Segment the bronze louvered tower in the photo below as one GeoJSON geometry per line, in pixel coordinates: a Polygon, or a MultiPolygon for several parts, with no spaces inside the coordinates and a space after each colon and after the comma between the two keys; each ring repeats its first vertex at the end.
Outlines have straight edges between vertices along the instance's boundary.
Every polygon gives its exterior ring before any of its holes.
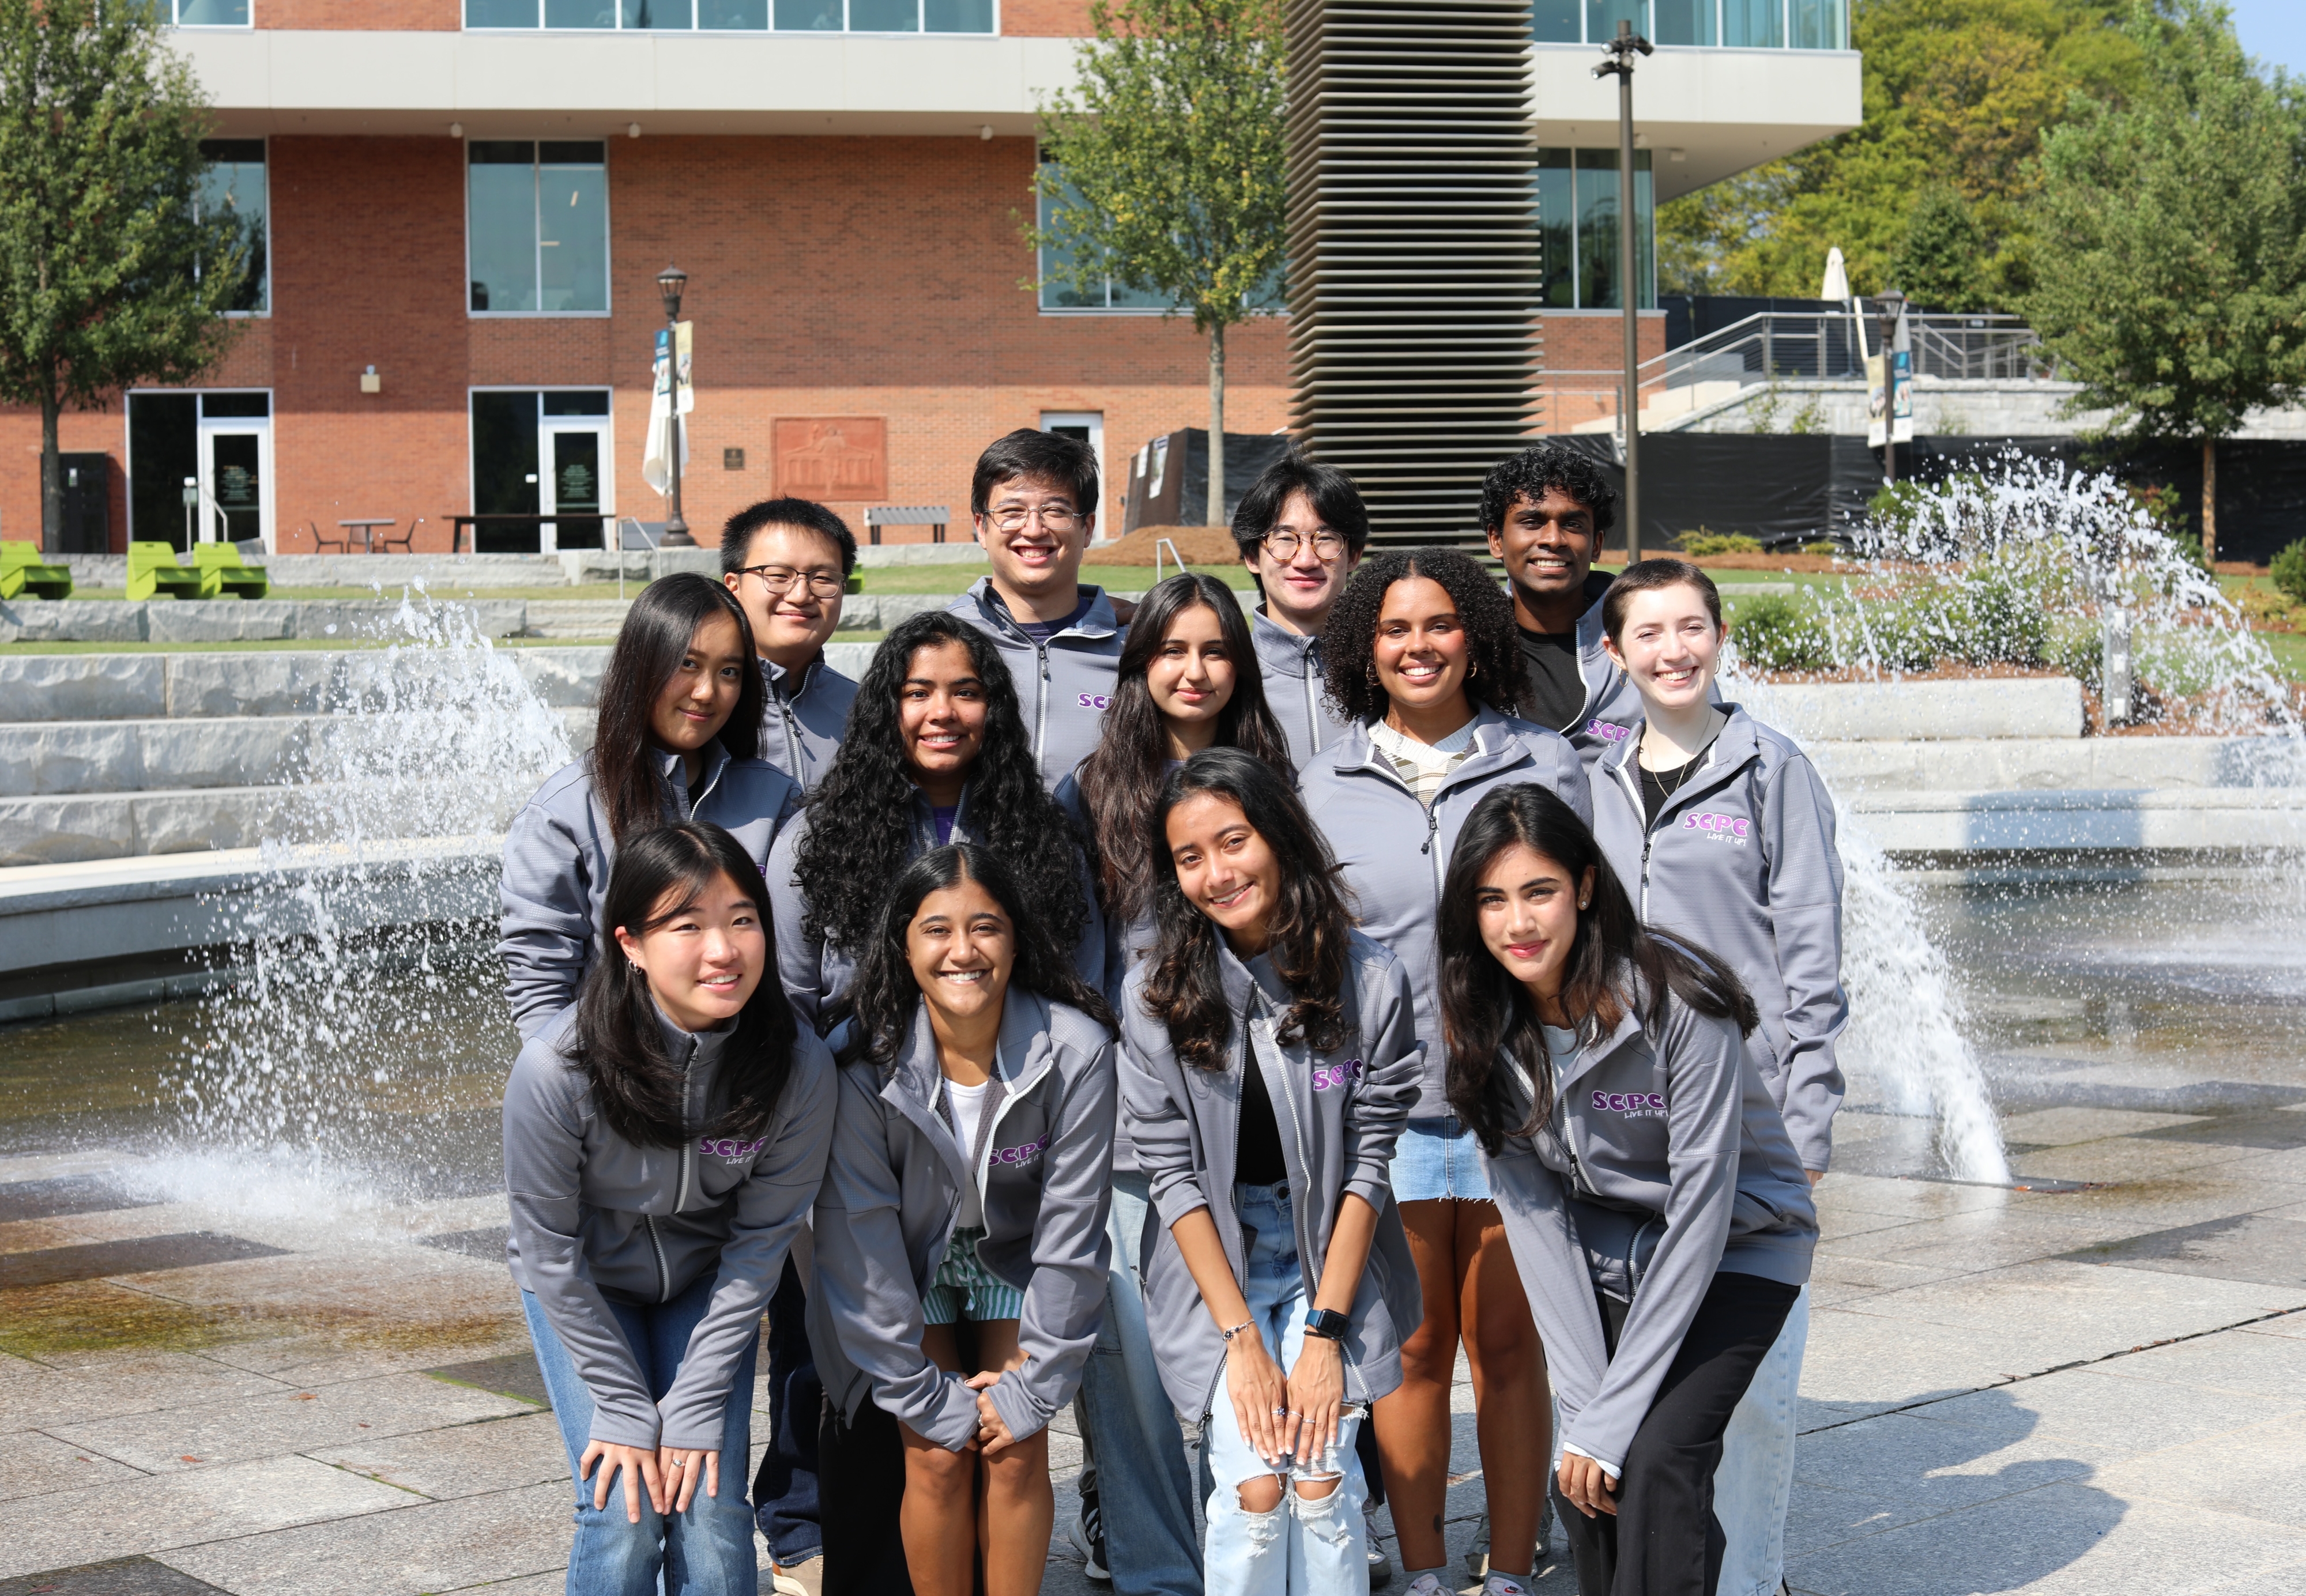
{"type": "Polygon", "coordinates": [[[1292,0],[1288,9],[1288,267],[1294,429],[1306,452],[1354,474],[1368,504],[1375,544],[1456,542],[1478,532],[1479,482],[1488,468],[1529,441],[1539,360],[1540,237],[1535,212],[1536,151],[1530,112],[1529,0],[1292,0]]]}

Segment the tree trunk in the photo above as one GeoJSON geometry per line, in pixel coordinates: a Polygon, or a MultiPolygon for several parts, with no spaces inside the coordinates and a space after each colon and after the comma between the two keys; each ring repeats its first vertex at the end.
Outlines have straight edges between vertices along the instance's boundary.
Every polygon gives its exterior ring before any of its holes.
{"type": "Polygon", "coordinates": [[[64,491],[59,447],[60,403],[52,393],[42,397],[41,498],[42,528],[40,544],[43,550],[52,552],[61,550],[64,516],[64,491]]]}
{"type": "Polygon", "coordinates": [[[1209,437],[1207,502],[1205,525],[1217,526],[1226,525],[1225,461],[1225,328],[1221,323],[1211,329],[1209,350],[1209,437]]]}
{"type": "Polygon", "coordinates": [[[2202,531],[2201,541],[2205,563],[2215,568],[2216,540],[2216,500],[2215,440],[2205,439],[2203,445],[2203,480],[2201,516],[2202,531]]]}

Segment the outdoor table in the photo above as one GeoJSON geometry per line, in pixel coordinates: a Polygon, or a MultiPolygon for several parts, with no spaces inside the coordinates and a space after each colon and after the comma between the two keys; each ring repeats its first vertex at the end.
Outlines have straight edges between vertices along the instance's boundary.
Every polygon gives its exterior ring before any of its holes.
{"type": "Polygon", "coordinates": [[[389,528],[397,525],[397,518],[354,518],[337,521],[339,527],[347,530],[348,536],[355,533],[361,537],[365,553],[375,553],[374,542],[377,527],[389,528]]]}

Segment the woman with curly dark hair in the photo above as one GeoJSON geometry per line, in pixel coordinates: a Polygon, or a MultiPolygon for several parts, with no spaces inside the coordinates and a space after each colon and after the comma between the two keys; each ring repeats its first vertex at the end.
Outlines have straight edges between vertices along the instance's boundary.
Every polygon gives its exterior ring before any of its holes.
{"type": "Polygon", "coordinates": [[[1028,910],[1094,986],[1103,978],[1103,926],[1089,883],[1078,825],[1042,784],[1009,670],[986,634],[947,612],[929,611],[909,617],[888,634],[860,681],[843,742],[799,818],[779,839],[767,861],[781,977],[791,999],[824,1033],[840,1018],[856,960],[875,934],[887,894],[908,864],[932,848],[956,841],[976,842],[999,857],[1015,875],[1028,910]]]}
{"type": "Polygon", "coordinates": [[[1535,783],[1558,794],[1591,822],[1591,793],[1578,755],[1560,735],[1519,718],[1527,687],[1510,603],[1496,582],[1468,557],[1448,550],[1379,552],[1361,564],[1323,630],[1328,692],[1350,729],[1302,772],[1300,789],[1358,904],[1362,930],[1398,954],[1409,972],[1425,1067],[1419,1098],[1396,1144],[1391,1176],[1423,1291],[1422,1324],[1403,1348],[1403,1384],[1376,1406],[1374,1431],[1412,1596],[1432,1596],[1446,1586],[1441,1523],[1450,1447],[1449,1395],[1457,1345],[1463,1339],[1475,1382],[1480,1445],[1498,1574],[1529,1568],[1545,1505],[1543,1454],[1529,1443],[1547,1431],[1550,1408],[1542,1352],[1471,1135],[1447,1100],[1434,931],[1447,861],[1467,816],[1488,792],[1506,784],[1535,783]]]}
{"type": "Polygon", "coordinates": [[[1126,1108],[1161,1220],[1148,1253],[1144,1293],[1163,1382],[1176,1409],[1200,1418],[1210,1481],[1204,1572],[1209,1596],[1306,1596],[1368,1590],[1362,1477],[1354,1440],[1369,1405],[1400,1382],[1400,1336],[1415,1322],[1421,1294],[1388,1183],[1392,1144],[1417,1090],[1422,1063],[1405,971],[1393,952],[1353,929],[1327,849],[1299,801],[1269,765],[1233,748],[1198,753],[1166,780],[1156,817],[1158,945],[1127,979],[1121,1068],[1126,1108]]]}

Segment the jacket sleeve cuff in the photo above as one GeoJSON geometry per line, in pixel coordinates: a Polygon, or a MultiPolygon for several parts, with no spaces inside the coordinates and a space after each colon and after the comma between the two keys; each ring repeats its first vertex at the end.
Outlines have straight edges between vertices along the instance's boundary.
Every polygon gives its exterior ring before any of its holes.
{"type": "Polygon", "coordinates": [[[662,1429],[656,1411],[652,1407],[636,1413],[619,1413],[605,1405],[596,1405],[589,1437],[590,1441],[653,1450],[660,1446],[662,1429]]]}
{"type": "Polygon", "coordinates": [[[913,1413],[894,1415],[923,1438],[956,1453],[975,1438],[978,1429],[976,1393],[963,1385],[958,1377],[948,1375],[939,1379],[934,1394],[913,1413]]]}
{"type": "Polygon", "coordinates": [[[1024,1387],[1023,1381],[1012,1372],[1004,1374],[986,1393],[995,1409],[1009,1430],[1012,1439],[1022,1442],[1046,1428],[1050,1416],[1024,1387]]]}
{"type": "Polygon", "coordinates": [[[1561,1450],[1566,1454],[1585,1457],[1600,1464],[1610,1480],[1615,1481],[1622,1477],[1621,1460],[1613,1460],[1599,1456],[1571,1442],[1564,1441],[1561,1450]]]}
{"type": "Polygon", "coordinates": [[[1342,1191],[1362,1197],[1381,1216],[1391,1195],[1389,1175],[1364,1175],[1348,1178],[1342,1191]]]}

